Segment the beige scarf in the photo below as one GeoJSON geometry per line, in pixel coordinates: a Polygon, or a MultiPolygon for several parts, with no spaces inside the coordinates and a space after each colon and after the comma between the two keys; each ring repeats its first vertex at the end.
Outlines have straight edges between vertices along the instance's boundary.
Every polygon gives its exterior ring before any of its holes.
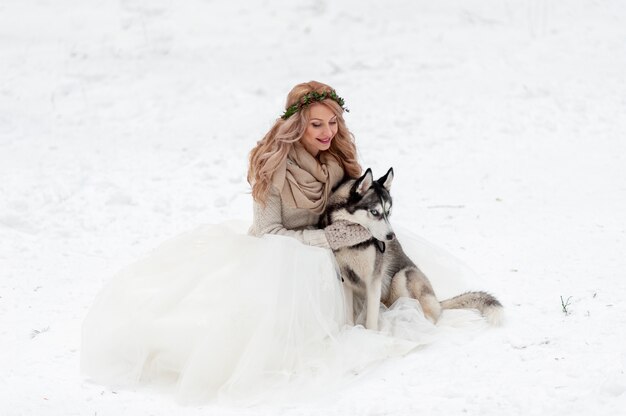
{"type": "Polygon", "coordinates": [[[312,155],[297,141],[292,147],[285,162],[275,173],[273,181],[274,186],[281,191],[281,196],[283,203],[289,206],[309,210],[318,215],[322,213],[326,207],[327,200],[334,186],[342,180],[344,175],[344,170],[336,158],[327,152],[320,152],[319,160],[312,155]]]}

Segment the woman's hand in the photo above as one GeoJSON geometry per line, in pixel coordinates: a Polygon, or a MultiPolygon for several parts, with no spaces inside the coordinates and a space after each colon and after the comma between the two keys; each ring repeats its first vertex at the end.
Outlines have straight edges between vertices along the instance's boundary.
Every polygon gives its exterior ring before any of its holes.
{"type": "Polygon", "coordinates": [[[330,247],[333,251],[343,247],[353,246],[369,240],[373,238],[369,230],[359,224],[346,221],[338,221],[323,228],[330,247]]]}

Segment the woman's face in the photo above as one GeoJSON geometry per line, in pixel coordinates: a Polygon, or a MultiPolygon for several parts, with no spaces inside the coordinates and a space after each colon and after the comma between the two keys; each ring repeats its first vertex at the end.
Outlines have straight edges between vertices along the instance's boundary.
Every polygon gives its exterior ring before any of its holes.
{"type": "Polygon", "coordinates": [[[337,118],[333,111],[324,105],[317,103],[312,103],[309,108],[309,121],[301,141],[306,150],[313,156],[317,156],[320,151],[328,150],[335,135],[338,129],[337,118]]]}

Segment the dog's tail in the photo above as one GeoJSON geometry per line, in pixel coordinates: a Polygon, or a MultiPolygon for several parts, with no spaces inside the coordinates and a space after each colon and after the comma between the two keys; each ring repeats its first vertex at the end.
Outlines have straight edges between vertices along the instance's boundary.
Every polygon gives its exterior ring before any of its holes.
{"type": "Polygon", "coordinates": [[[504,315],[503,306],[495,297],[488,293],[480,291],[475,292],[467,292],[441,302],[442,309],[477,309],[490,325],[498,326],[503,323],[504,315]]]}

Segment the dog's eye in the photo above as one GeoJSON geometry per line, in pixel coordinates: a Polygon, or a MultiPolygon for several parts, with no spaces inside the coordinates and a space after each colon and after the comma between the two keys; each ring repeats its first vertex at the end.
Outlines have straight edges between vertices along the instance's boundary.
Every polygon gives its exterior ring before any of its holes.
{"type": "Polygon", "coordinates": [[[379,214],[379,213],[376,209],[372,209],[371,211],[370,209],[370,213],[374,216],[378,216],[379,214]]]}

